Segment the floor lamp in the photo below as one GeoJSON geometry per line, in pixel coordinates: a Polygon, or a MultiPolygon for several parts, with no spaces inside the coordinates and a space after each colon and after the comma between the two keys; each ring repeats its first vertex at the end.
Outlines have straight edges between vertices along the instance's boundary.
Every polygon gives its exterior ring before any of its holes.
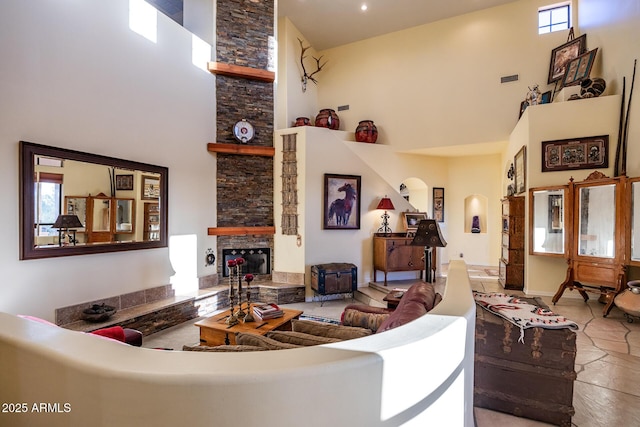
{"type": "Polygon", "coordinates": [[[427,219],[420,221],[411,245],[424,247],[424,255],[425,281],[430,282],[435,281],[435,275],[432,271],[432,261],[431,254],[432,248],[439,247],[445,247],[447,244],[443,237],[440,229],[436,220],[432,219],[427,219]]]}

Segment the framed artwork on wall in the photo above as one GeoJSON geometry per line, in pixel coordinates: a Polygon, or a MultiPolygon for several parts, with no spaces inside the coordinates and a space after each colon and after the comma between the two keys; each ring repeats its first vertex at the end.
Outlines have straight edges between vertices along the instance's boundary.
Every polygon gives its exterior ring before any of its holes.
{"type": "Polygon", "coordinates": [[[361,177],[354,175],[325,174],[324,177],[323,229],[360,229],[361,181],[361,177]]]}
{"type": "Polygon", "coordinates": [[[514,157],[514,181],[515,195],[520,194],[526,191],[526,148],[527,147],[523,146],[514,157]]]}
{"type": "Polygon", "coordinates": [[[594,63],[598,49],[596,48],[571,60],[567,66],[563,81],[563,86],[570,86],[580,84],[582,80],[588,78],[594,63]]]}
{"type": "Polygon", "coordinates": [[[116,180],[115,184],[116,186],[116,190],[133,190],[134,186],[133,182],[134,178],[133,174],[128,174],[126,175],[116,175],[116,180]]]}
{"type": "Polygon", "coordinates": [[[159,198],[160,190],[160,182],[158,177],[152,176],[144,175],[140,178],[142,179],[141,192],[141,200],[156,200],[159,198]]]}
{"type": "Polygon", "coordinates": [[[562,79],[565,75],[569,62],[581,55],[586,51],[586,34],[585,34],[566,43],[552,50],[548,80],[549,85],[550,84],[562,79]]]}
{"type": "Polygon", "coordinates": [[[582,137],[570,139],[542,142],[542,172],[563,171],[575,169],[589,169],[608,168],[609,135],[601,135],[603,136],[582,137]]]}
{"type": "Polygon", "coordinates": [[[432,195],[433,195],[433,219],[439,222],[444,222],[444,207],[445,209],[444,200],[444,188],[434,187],[432,195]]]}

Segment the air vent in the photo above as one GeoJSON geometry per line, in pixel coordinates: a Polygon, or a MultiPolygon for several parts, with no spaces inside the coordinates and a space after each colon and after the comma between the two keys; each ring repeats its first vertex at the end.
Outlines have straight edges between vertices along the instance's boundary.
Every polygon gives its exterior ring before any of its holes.
{"type": "Polygon", "coordinates": [[[349,110],[349,105],[341,105],[343,106],[338,106],[337,110],[340,111],[345,111],[349,110]]]}
{"type": "Polygon", "coordinates": [[[501,83],[506,83],[516,81],[518,81],[519,77],[517,74],[515,75],[505,76],[501,77],[501,83]]]}

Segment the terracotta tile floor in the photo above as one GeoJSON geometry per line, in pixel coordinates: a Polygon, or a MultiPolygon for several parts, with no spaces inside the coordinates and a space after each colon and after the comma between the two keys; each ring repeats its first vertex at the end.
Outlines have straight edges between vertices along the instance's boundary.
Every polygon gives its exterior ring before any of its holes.
{"type": "MultiPolygon", "coordinates": [[[[602,318],[602,305],[593,298],[586,304],[577,293],[567,291],[555,307],[551,302],[551,297],[541,297],[554,312],[565,316],[578,324],[576,365],[577,379],[574,383],[574,395],[573,402],[575,413],[572,422],[574,426],[585,427],[640,426],[640,318],[633,323],[627,323],[622,311],[615,306],[607,318],[602,318]]],[[[190,321],[187,325],[180,325],[144,338],[144,347],[165,347],[178,349],[185,343],[197,343],[199,333],[190,321]]],[[[480,408],[475,409],[477,427],[525,427],[546,426],[546,424],[480,408]]],[[[473,289],[486,292],[504,291],[497,281],[497,267],[487,267],[467,266],[473,289]]],[[[344,306],[352,302],[351,298],[325,301],[322,307],[318,302],[286,305],[304,310],[307,314],[338,318],[344,306]]],[[[436,283],[438,287],[444,286],[446,271],[445,265],[436,283]]],[[[364,288],[376,299],[375,292],[364,288]]],[[[522,292],[506,291],[514,296],[522,292]]]]}

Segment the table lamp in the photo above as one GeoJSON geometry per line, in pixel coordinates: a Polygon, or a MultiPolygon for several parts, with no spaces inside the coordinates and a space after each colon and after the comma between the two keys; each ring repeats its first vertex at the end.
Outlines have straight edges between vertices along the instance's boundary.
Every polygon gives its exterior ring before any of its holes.
{"type": "Polygon", "coordinates": [[[69,242],[75,246],[77,242],[76,237],[76,232],[75,228],[82,228],[83,226],[79,219],[77,215],[59,215],[58,217],[52,226],[52,228],[59,228],[59,246],[62,246],[63,235],[64,235],[63,231],[69,235],[69,242]]]}
{"type": "Polygon", "coordinates": [[[442,235],[436,219],[427,219],[420,221],[416,230],[414,238],[410,245],[419,246],[424,246],[425,281],[432,282],[435,277],[432,277],[431,255],[430,257],[431,248],[436,247],[445,247],[447,244],[442,235]]]}
{"type": "Polygon", "coordinates": [[[385,195],[380,201],[376,209],[384,210],[384,214],[380,217],[383,219],[381,226],[377,231],[379,233],[390,234],[392,231],[390,227],[388,222],[389,216],[387,212],[389,210],[395,210],[394,206],[391,200],[385,195]]]}

